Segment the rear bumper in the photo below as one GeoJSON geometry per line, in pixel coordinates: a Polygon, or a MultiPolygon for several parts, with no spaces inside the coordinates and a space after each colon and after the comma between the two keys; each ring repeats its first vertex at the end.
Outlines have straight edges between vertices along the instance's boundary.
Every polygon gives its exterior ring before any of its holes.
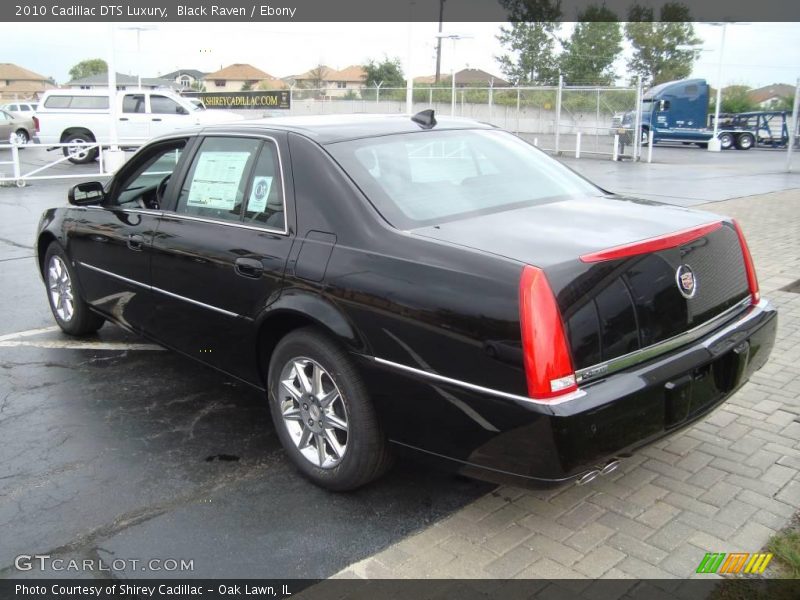
{"type": "MultiPolygon", "coordinates": [[[[449,417],[453,428],[435,437],[390,427],[390,437],[404,447],[419,450],[472,477],[498,482],[560,482],[572,480],[607,463],[612,458],[628,454],[702,418],[726,400],[757,370],[767,361],[776,337],[777,312],[768,301],[763,300],[757,305],[749,307],[727,324],[689,345],[586,385],[574,399],[555,405],[537,404],[492,397],[456,386],[424,384],[465,412],[464,405],[484,422],[481,427],[472,426],[428,392],[426,404],[438,413],[437,419],[449,417]]],[[[396,407],[389,413],[397,418],[396,407]]]]}

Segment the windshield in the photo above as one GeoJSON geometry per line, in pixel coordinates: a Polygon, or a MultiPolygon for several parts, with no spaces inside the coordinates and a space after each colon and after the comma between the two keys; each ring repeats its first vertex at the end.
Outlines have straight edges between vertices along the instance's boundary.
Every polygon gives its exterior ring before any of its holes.
{"type": "Polygon", "coordinates": [[[602,195],[602,191],[543,153],[510,133],[493,130],[462,130],[458,131],[432,131],[394,135],[329,144],[325,147],[347,172],[388,222],[401,229],[408,229],[473,215],[520,207],[573,196],[602,195]]]}

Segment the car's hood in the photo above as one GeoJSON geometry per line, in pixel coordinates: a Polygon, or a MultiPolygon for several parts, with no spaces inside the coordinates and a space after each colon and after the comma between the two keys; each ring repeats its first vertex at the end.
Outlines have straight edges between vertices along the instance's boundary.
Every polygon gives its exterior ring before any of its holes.
{"type": "Polygon", "coordinates": [[[720,220],[718,215],[648,201],[616,196],[586,197],[545,202],[537,205],[455,220],[412,230],[412,234],[426,237],[495,254],[544,268],[576,259],[585,254],[720,220]]]}

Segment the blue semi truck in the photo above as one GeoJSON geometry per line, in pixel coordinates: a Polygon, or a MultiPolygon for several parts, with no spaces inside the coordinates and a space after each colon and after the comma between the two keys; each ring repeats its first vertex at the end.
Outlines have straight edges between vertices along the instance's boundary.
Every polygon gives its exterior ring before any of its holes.
{"type": "MultiPolygon", "coordinates": [[[[654,142],[667,141],[690,143],[705,147],[713,136],[713,113],[709,116],[709,98],[710,87],[704,79],[685,79],[661,84],[650,89],[643,95],[642,106],[642,122],[641,127],[642,143],[647,143],[652,129],[654,142]]],[[[717,136],[722,149],[735,148],[748,151],[757,141],[753,131],[735,121],[723,120],[721,115],[717,136]]],[[[635,111],[629,111],[615,118],[611,132],[619,132],[626,136],[624,143],[630,143],[630,135],[634,127],[635,111]]]]}

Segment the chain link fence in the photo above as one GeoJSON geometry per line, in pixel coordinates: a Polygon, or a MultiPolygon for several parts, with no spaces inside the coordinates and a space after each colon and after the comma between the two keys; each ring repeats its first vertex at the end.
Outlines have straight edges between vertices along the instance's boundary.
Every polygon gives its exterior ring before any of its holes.
{"type": "MultiPolygon", "coordinates": [[[[611,157],[626,153],[632,157],[636,139],[630,126],[627,131],[621,131],[624,114],[635,115],[641,90],[625,87],[576,87],[554,86],[506,87],[456,87],[454,96],[451,87],[414,87],[413,92],[413,112],[431,108],[439,115],[454,115],[489,123],[515,133],[547,151],[565,155],[595,154],[611,157]],[[616,133],[620,134],[616,154],[614,146],[616,133]]],[[[406,113],[406,88],[371,87],[358,90],[292,89],[290,115],[303,115],[365,113],[406,113]]]]}

